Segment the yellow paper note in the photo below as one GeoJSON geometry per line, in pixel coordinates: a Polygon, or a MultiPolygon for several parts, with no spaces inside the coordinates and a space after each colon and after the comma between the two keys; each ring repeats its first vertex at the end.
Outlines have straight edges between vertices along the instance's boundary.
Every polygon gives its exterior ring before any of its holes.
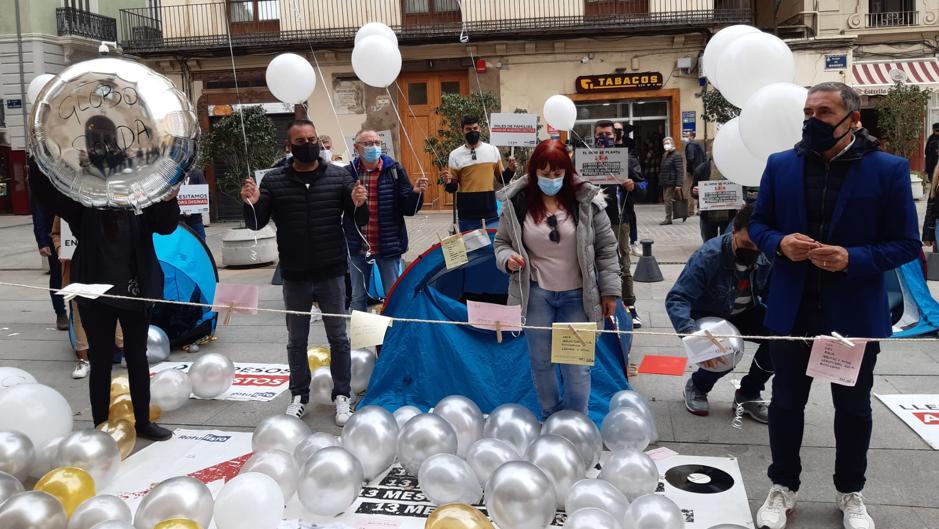
{"type": "Polygon", "coordinates": [[[593,366],[595,362],[596,332],[598,328],[596,322],[586,323],[553,323],[552,328],[552,362],[557,363],[593,366]],[[571,327],[578,332],[572,331],[571,327]]]}
{"type": "Polygon", "coordinates": [[[461,234],[456,234],[451,236],[441,239],[441,247],[445,260],[447,270],[451,270],[460,267],[468,262],[468,256],[464,240],[461,234]]]}
{"type": "Polygon", "coordinates": [[[383,344],[384,339],[387,328],[391,325],[392,319],[388,317],[360,311],[353,310],[351,315],[350,330],[349,332],[352,349],[379,345],[383,344]]]}

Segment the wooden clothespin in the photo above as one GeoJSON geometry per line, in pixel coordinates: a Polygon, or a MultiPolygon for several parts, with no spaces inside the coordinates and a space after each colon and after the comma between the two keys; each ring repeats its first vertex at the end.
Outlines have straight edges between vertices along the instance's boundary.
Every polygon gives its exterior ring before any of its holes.
{"type": "Polygon", "coordinates": [[[704,334],[706,338],[716,346],[721,353],[727,353],[727,348],[708,330],[704,330],[704,334]]]}
{"type": "Polygon", "coordinates": [[[234,307],[234,302],[233,302],[228,305],[228,307],[223,323],[225,325],[229,325],[230,323],[234,307]]]}
{"type": "Polygon", "coordinates": [[[495,324],[496,330],[496,335],[497,343],[502,343],[503,341],[502,328],[501,322],[497,321],[495,324]]]}
{"type": "Polygon", "coordinates": [[[456,235],[461,233],[458,223],[454,223],[453,226],[453,234],[456,235]]]}
{"type": "Polygon", "coordinates": [[[844,344],[848,346],[854,348],[855,344],[843,336],[836,332],[832,332],[831,334],[835,339],[844,344]]]}
{"type": "Polygon", "coordinates": [[[581,345],[586,345],[587,343],[575,328],[572,324],[569,323],[568,326],[569,330],[574,334],[575,338],[579,341],[581,345]]]}

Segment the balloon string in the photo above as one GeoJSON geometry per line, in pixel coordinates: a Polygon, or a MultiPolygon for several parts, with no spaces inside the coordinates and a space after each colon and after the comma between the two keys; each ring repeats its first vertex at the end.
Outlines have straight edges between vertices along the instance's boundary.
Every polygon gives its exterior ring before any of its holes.
{"type": "Polygon", "coordinates": [[[240,120],[247,173],[248,179],[253,175],[250,164],[250,160],[248,150],[248,144],[246,136],[246,128],[243,115],[244,109],[240,95],[240,91],[235,63],[231,34],[231,26],[229,13],[226,9],[226,18],[228,43],[235,90],[239,108],[238,113],[240,120]]]}
{"type": "MultiPolygon", "coordinates": [[[[389,100],[400,125],[413,156],[418,165],[422,178],[427,178],[427,174],[424,169],[419,156],[417,154],[410,136],[398,110],[398,109],[394,102],[394,98],[391,94],[389,89],[386,85],[386,92],[389,97],[389,100]]],[[[418,197],[412,216],[416,215],[420,207],[423,196],[423,191],[420,191],[418,197]]]]}

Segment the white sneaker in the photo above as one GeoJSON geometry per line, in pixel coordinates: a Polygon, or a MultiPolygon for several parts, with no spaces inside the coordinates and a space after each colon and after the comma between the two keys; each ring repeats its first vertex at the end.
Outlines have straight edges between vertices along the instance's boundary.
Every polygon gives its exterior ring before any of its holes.
{"type": "Polygon", "coordinates": [[[787,488],[779,485],[773,485],[769,492],[765,501],[756,514],[756,525],[758,529],[783,529],[786,527],[787,517],[795,507],[797,492],[794,492],[787,488]]]}
{"type": "Polygon", "coordinates": [[[84,378],[88,376],[90,371],[90,363],[86,360],[78,359],[76,366],[72,373],[72,379],[80,379],[84,378]]]}
{"type": "Polygon", "coordinates": [[[854,492],[845,494],[838,492],[836,500],[838,507],[843,513],[843,525],[845,529],[875,529],[875,525],[873,520],[868,514],[861,492],[854,492]]]}
{"type": "Polygon", "coordinates": [[[301,396],[295,395],[292,399],[285,412],[286,415],[293,416],[299,419],[301,419],[305,416],[306,412],[306,405],[301,402],[301,396]]]}
{"type": "Polygon", "coordinates": [[[641,256],[641,249],[638,243],[633,243],[631,244],[630,245],[630,253],[634,256],[641,256]]]}
{"type": "Polygon", "coordinates": [[[353,413],[349,397],[342,395],[337,395],[334,400],[336,407],[335,423],[340,427],[344,426],[351,417],[353,413]]]}

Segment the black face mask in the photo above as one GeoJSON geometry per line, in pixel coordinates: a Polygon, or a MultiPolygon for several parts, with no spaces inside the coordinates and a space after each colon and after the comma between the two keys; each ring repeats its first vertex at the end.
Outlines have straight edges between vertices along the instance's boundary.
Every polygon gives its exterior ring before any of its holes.
{"type": "Polygon", "coordinates": [[[320,147],[318,143],[304,143],[306,144],[299,145],[291,144],[291,152],[296,160],[303,164],[309,164],[319,159],[320,147]]]}
{"type": "Polygon", "coordinates": [[[838,122],[833,126],[814,117],[809,118],[803,122],[802,141],[802,146],[817,153],[823,153],[833,148],[843,138],[850,133],[850,129],[840,136],[834,137],[834,130],[852,115],[851,111],[838,122]]]}
{"type": "Polygon", "coordinates": [[[738,247],[735,253],[735,261],[741,265],[748,267],[752,267],[756,262],[761,252],[757,250],[747,249],[738,247]]]}
{"type": "Polygon", "coordinates": [[[480,131],[470,131],[465,134],[465,138],[468,145],[473,145],[477,144],[480,140],[480,131]]]}

